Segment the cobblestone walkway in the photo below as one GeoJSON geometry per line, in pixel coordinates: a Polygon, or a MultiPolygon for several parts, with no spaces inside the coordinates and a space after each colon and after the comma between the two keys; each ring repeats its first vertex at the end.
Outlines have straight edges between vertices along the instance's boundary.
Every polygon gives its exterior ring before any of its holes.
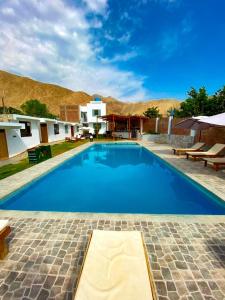
{"type": "Polygon", "coordinates": [[[10,222],[12,227],[12,232],[9,237],[10,251],[5,260],[0,262],[0,299],[72,299],[77,278],[87,243],[88,236],[93,229],[120,230],[137,230],[143,232],[147,248],[159,299],[184,299],[225,299],[225,223],[201,223],[128,221],[63,219],[23,219],[11,218],[10,222]]]}

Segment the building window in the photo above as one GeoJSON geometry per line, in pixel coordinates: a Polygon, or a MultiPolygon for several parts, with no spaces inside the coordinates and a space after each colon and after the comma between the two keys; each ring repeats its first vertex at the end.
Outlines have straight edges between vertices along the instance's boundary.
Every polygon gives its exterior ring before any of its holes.
{"type": "Polygon", "coordinates": [[[101,116],[101,110],[95,109],[93,110],[92,111],[92,115],[93,117],[97,116],[101,116]]]}
{"type": "Polygon", "coordinates": [[[69,130],[69,129],[68,125],[65,125],[65,133],[68,134],[69,130]]]}
{"type": "Polygon", "coordinates": [[[93,123],[93,127],[95,131],[99,131],[101,128],[101,123],[93,123]]]}
{"type": "Polygon", "coordinates": [[[54,124],[54,132],[55,136],[57,134],[59,134],[59,124],[54,124]]]}
{"type": "Polygon", "coordinates": [[[20,129],[21,138],[22,137],[27,137],[32,136],[31,129],[31,122],[24,121],[20,121],[18,122],[22,124],[26,127],[24,129],[20,129]]]}
{"type": "Polygon", "coordinates": [[[81,118],[83,122],[87,122],[87,112],[81,112],[81,118]]]}

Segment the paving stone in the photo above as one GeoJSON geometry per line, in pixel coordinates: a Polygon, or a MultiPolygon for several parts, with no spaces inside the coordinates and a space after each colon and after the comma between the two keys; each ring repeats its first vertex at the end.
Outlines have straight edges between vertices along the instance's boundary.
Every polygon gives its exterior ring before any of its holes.
{"type": "Polygon", "coordinates": [[[48,299],[49,293],[50,292],[44,289],[42,289],[39,294],[37,298],[37,300],[44,300],[48,299]]]}
{"type": "Polygon", "coordinates": [[[165,282],[161,281],[157,281],[155,282],[157,291],[160,296],[167,296],[167,291],[166,287],[165,282]]]}
{"type": "Polygon", "coordinates": [[[10,218],[13,230],[9,237],[10,253],[0,264],[0,299],[7,298],[35,299],[68,299],[72,298],[77,278],[79,274],[87,244],[88,237],[93,228],[112,230],[119,226],[121,230],[139,230],[143,232],[153,276],[157,289],[159,299],[185,299],[189,300],[196,299],[225,299],[225,269],[224,264],[225,246],[225,227],[223,223],[208,223],[156,222],[120,221],[116,222],[112,220],[64,219],[48,219],[10,218]]]}

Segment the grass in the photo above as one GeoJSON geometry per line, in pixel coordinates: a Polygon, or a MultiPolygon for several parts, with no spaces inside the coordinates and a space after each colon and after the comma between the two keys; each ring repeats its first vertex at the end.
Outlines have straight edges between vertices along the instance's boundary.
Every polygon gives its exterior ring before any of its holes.
{"type": "MultiPolygon", "coordinates": [[[[17,162],[19,163],[5,165],[1,167],[0,168],[0,180],[7,177],[17,173],[30,167],[34,165],[35,164],[30,164],[27,158],[17,162]]],[[[86,143],[85,139],[84,141],[79,141],[75,143],[65,142],[64,142],[57,144],[51,145],[52,157],[56,156],[70,150],[79,146],[85,143],[86,143]]]]}
{"type": "Polygon", "coordinates": [[[52,155],[53,157],[63,153],[79,146],[87,142],[88,141],[84,140],[82,141],[78,141],[74,143],[70,142],[65,142],[57,144],[52,145],[51,147],[52,155]]]}
{"type": "Polygon", "coordinates": [[[28,168],[32,166],[34,164],[29,164],[28,159],[24,159],[19,162],[20,163],[12,164],[5,165],[1,167],[0,168],[0,180],[7,177],[12,175],[23,170],[28,168]]]}

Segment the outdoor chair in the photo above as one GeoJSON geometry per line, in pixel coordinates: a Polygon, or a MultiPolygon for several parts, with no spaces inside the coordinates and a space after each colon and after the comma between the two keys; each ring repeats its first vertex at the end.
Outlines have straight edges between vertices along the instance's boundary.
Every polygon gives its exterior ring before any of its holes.
{"type": "Polygon", "coordinates": [[[126,300],[138,300],[136,299],[147,300],[156,299],[155,288],[150,269],[147,252],[145,246],[141,232],[135,231],[112,231],[94,230],[90,238],[81,271],[80,277],[78,278],[75,297],[74,300],[84,300],[88,299],[95,300],[104,299],[117,300],[121,299],[126,300]]]}
{"type": "Polygon", "coordinates": [[[8,253],[8,245],[5,239],[9,234],[11,231],[8,220],[0,220],[0,259],[3,259],[8,253]]]}
{"type": "Polygon", "coordinates": [[[225,144],[220,144],[218,143],[213,146],[207,151],[203,152],[197,151],[199,152],[186,152],[186,156],[187,160],[191,155],[195,161],[198,158],[203,158],[208,157],[212,158],[220,156],[219,154],[225,149],[225,144]]]}
{"type": "Polygon", "coordinates": [[[212,164],[213,168],[217,171],[218,171],[220,166],[225,166],[225,157],[219,157],[215,158],[203,158],[205,167],[206,167],[208,163],[212,164]]]}
{"type": "Polygon", "coordinates": [[[174,154],[181,155],[179,154],[184,154],[189,151],[190,152],[195,151],[199,151],[205,144],[206,143],[199,142],[195,144],[192,147],[188,148],[174,148],[172,149],[174,154]]]}

